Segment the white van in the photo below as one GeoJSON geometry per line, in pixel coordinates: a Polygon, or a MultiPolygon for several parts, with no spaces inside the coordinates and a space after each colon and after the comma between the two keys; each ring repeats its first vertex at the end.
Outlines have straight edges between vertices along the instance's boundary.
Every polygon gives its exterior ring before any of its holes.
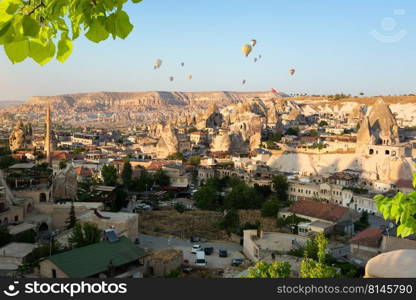
{"type": "Polygon", "coordinates": [[[197,251],[196,254],[196,259],[195,264],[198,266],[206,266],[207,264],[206,260],[205,259],[205,255],[204,251],[197,251]]]}

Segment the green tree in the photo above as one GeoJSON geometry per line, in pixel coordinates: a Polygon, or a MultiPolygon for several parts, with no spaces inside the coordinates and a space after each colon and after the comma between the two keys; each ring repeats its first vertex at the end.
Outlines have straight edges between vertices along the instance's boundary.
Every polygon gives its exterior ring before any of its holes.
{"type": "MultiPolygon", "coordinates": [[[[18,63],[23,61],[27,58],[31,58],[40,65],[44,65],[55,57],[58,61],[63,62],[69,57],[73,49],[73,42],[84,32],[87,39],[93,42],[98,43],[106,39],[111,35],[113,39],[118,38],[124,39],[129,35],[133,28],[127,13],[123,10],[127,0],[108,0],[102,1],[92,0],[29,0],[2,0],[0,4],[0,44],[4,46],[5,53],[12,63],[18,63]]],[[[138,3],[142,0],[130,0],[134,3],[138,3]]]]}
{"type": "Polygon", "coordinates": [[[323,120],[321,121],[320,122],[318,126],[321,127],[325,127],[329,125],[327,121],[323,120]]]}
{"type": "Polygon", "coordinates": [[[8,168],[17,162],[15,159],[10,156],[6,155],[8,156],[4,156],[0,157],[0,169],[2,169],[3,170],[8,168]]]}
{"type": "Polygon", "coordinates": [[[2,247],[10,242],[11,242],[11,235],[9,233],[7,226],[0,226],[0,247],[2,247]]]}
{"type": "Polygon", "coordinates": [[[222,207],[222,203],[221,198],[218,194],[218,190],[211,184],[206,184],[198,189],[198,191],[194,194],[193,199],[195,201],[198,208],[204,210],[214,210],[212,211],[218,210],[222,207]]]}
{"type": "Polygon", "coordinates": [[[183,153],[177,152],[179,153],[176,153],[172,154],[167,157],[168,160],[178,160],[182,161],[184,160],[184,156],[183,153]]]}
{"type": "Polygon", "coordinates": [[[73,231],[69,239],[69,241],[70,245],[74,248],[82,247],[97,243],[101,240],[101,238],[102,234],[100,229],[95,224],[91,223],[77,223],[73,229],[73,231]]]}
{"type": "Polygon", "coordinates": [[[298,136],[300,132],[299,128],[297,127],[292,127],[288,129],[285,134],[288,135],[298,136]]]}
{"type": "Polygon", "coordinates": [[[132,181],[133,172],[132,167],[130,161],[129,162],[128,160],[124,162],[123,168],[121,176],[123,183],[126,188],[130,188],[132,181]]]}
{"type": "Polygon", "coordinates": [[[150,189],[153,185],[154,182],[153,177],[153,176],[147,172],[148,171],[144,169],[142,170],[141,171],[140,176],[132,181],[132,186],[134,190],[141,192],[143,192],[150,189]]]}
{"type": "Polygon", "coordinates": [[[269,133],[268,136],[268,141],[273,142],[280,142],[282,137],[282,134],[280,133],[269,133]]]}
{"type": "Polygon", "coordinates": [[[67,164],[65,160],[61,160],[59,163],[59,169],[61,169],[61,170],[66,168],[67,166],[67,164]]]}
{"type": "Polygon", "coordinates": [[[117,187],[115,191],[116,196],[114,200],[112,201],[111,205],[111,209],[113,212],[117,212],[121,210],[121,208],[125,207],[128,203],[127,198],[127,193],[123,188],[119,187],[117,187]]]}
{"type": "Polygon", "coordinates": [[[231,192],[225,197],[224,202],[224,207],[228,209],[259,209],[265,200],[257,193],[256,193],[255,189],[250,187],[243,183],[240,183],[234,186],[233,185],[231,192]]]}
{"type": "Polygon", "coordinates": [[[310,129],[309,136],[314,137],[319,137],[319,134],[317,130],[313,129],[311,131],[310,129]]]}
{"type": "Polygon", "coordinates": [[[276,197],[273,197],[273,198],[263,204],[261,209],[261,213],[263,217],[272,217],[277,218],[277,217],[279,210],[279,202],[276,197]]]}
{"type": "Polygon", "coordinates": [[[300,278],[332,278],[336,276],[336,272],[335,268],[326,264],[326,249],[328,241],[323,234],[318,234],[315,238],[316,242],[317,252],[317,261],[307,256],[309,255],[307,252],[305,257],[301,263],[300,278]]]}
{"type": "Polygon", "coordinates": [[[86,151],[86,149],[82,148],[74,148],[76,149],[72,150],[73,154],[78,155],[86,151]]]}
{"type": "MultiPolygon", "coordinates": [[[[375,200],[377,205],[377,209],[383,214],[384,219],[388,220],[392,220],[399,225],[397,229],[397,235],[404,238],[416,233],[416,190],[413,191],[407,194],[400,192],[394,196],[390,198],[383,195],[379,195],[375,196],[375,200]]],[[[416,172],[413,175],[413,183],[414,189],[416,189],[416,172]]]]}
{"type": "Polygon", "coordinates": [[[239,228],[240,224],[240,220],[238,212],[236,210],[232,209],[227,212],[220,226],[228,232],[237,232],[239,228]]]}
{"type": "Polygon", "coordinates": [[[355,229],[360,230],[362,230],[368,228],[370,226],[369,221],[369,216],[367,212],[365,211],[363,211],[360,218],[357,222],[354,223],[355,227],[355,229]]]}
{"type": "Polygon", "coordinates": [[[70,211],[69,214],[69,216],[66,221],[66,229],[70,229],[74,227],[75,227],[77,221],[75,212],[74,203],[72,200],[70,211]]]}
{"type": "Polygon", "coordinates": [[[196,166],[199,166],[201,161],[201,157],[198,155],[194,156],[191,156],[189,159],[189,164],[196,166]]]}
{"type": "Polygon", "coordinates": [[[162,187],[171,185],[170,184],[170,179],[166,172],[162,170],[158,170],[153,176],[155,184],[156,184],[162,187]]]}
{"type": "Polygon", "coordinates": [[[286,177],[278,175],[279,176],[274,176],[272,180],[273,188],[277,197],[277,198],[281,204],[282,208],[283,207],[288,204],[288,192],[289,184],[286,177]]]}
{"type": "Polygon", "coordinates": [[[174,208],[177,212],[182,213],[184,213],[186,211],[186,207],[181,203],[176,203],[174,206],[174,208]]]}
{"type": "Polygon", "coordinates": [[[116,168],[112,165],[104,165],[101,171],[101,174],[103,178],[104,184],[107,186],[116,186],[117,184],[117,172],[116,168]]]}
{"type": "Polygon", "coordinates": [[[273,262],[269,264],[264,262],[265,261],[260,261],[253,267],[249,268],[248,273],[248,275],[244,278],[287,278],[290,276],[291,268],[290,264],[287,262],[273,262]]]}

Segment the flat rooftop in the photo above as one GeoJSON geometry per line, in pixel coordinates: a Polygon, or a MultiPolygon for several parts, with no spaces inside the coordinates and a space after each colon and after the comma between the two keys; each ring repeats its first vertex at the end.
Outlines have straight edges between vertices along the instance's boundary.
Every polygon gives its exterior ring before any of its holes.
{"type": "Polygon", "coordinates": [[[15,164],[8,168],[11,169],[30,169],[34,167],[36,165],[33,163],[17,163],[19,164],[15,164]]]}
{"type": "Polygon", "coordinates": [[[26,231],[32,229],[33,229],[37,227],[33,224],[25,223],[20,223],[22,224],[14,225],[9,225],[8,228],[9,232],[11,235],[15,235],[26,231]]]}
{"type": "Polygon", "coordinates": [[[36,244],[22,243],[18,243],[12,242],[1,248],[0,249],[0,256],[12,257],[17,258],[23,258],[33,251],[37,246],[36,244]]]}

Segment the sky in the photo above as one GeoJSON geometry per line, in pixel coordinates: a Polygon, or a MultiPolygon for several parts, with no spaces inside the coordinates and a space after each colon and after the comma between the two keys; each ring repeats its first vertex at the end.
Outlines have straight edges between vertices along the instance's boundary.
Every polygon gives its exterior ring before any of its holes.
{"type": "Polygon", "coordinates": [[[226,0],[144,0],[138,5],[129,4],[126,9],[135,28],[127,39],[109,40],[96,44],[82,38],[75,41],[73,53],[64,64],[54,61],[42,67],[29,60],[13,66],[0,48],[0,100],[25,100],[31,96],[103,91],[261,91],[273,88],[288,93],[329,94],[344,92],[353,94],[380,95],[416,93],[415,79],[416,65],[416,0],[350,0],[346,1],[320,0],[226,0]],[[256,38],[257,43],[249,57],[245,58],[241,52],[241,46],[256,38]],[[153,70],[153,64],[158,57],[164,61],[160,70],[153,70]],[[295,77],[289,76],[288,71],[291,67],[296,69],[295,77]],[[254,57],[262,54],[262,59],[254,64],[254,57]],[[193,80],[188,80],[188,74],[193,74],[193,80]],[[168,81],[170,76],[176,79],[172,82],[168,81]],[[180,66],[181,61],[185,63],[185,68],[180,66]]]}

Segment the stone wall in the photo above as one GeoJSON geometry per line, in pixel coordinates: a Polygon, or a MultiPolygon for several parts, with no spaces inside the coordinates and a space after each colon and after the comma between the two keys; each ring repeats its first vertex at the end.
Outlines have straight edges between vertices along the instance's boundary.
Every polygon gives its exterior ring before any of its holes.
{"type": "Polygon", "coordinates": [[[56,278],[69,278],[69,276],[63,272],[63,271],[50,261],[50,260],[47,259],[42,261],[39,264],[39,276],[42,278],[53,278],[52,274],[52,270],[55,270],[56,272],[56,278]]]}

